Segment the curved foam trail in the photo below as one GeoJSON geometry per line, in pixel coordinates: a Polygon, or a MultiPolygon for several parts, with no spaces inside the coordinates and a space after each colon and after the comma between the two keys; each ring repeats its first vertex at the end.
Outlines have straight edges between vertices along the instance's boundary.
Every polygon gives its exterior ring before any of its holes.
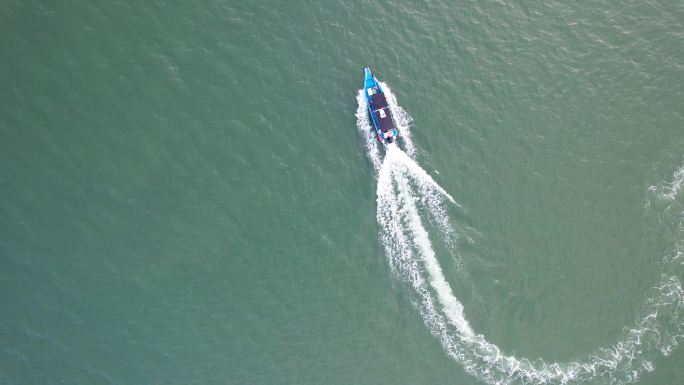
{"type": "MultiPolygon", "coordinates": [[[[679,257],[683,255],[681,244],[677,246],[674,257],[664,259],[663,265],[674,266],[674,271],[664,272],[662,281],[646,293],[642,310],[633,327],[625,329],[621,337],[613,345],[589,354],[584,360],[565,363],[547,363],[541,359],[531,360],[503,354],[497,346],[487,341],[484,336],[475,333],[466,319],[463,306],[455,295],[440,266],[422,215],[427,215],[427,220],[436,222],[440,230],[439,236],[445,236],[450,250],[455,250],[455,231],[449,222],[445,204],[459,204],[440,186],[408,155],[395,145],[386,146],[386,156],[381,160],[378,146],[373,141],[371,146],[366,146],[370,160],[378,159],[377,170],[377,216],[381,238],[392,272],[411,285],[419,299],[418,307],[425,324],[440,341],[447,354],[463,366],[468,373],[489,384],[560,384],[583,383],[598,377],[605,377],[612,385],[636,381],[643,372],[655,370],[651,360],[656,352],[668,356],[684,337],[684,291],[678,277],[682,272],[676,268],[679,257]]],[[[674,174],[674,181],[667,185],[674,200],[684,183],[684,166],[674,174]]],[[[368,134],[369,127],[360,130],[363,136],[374,138],[368,134]]],[[[365,105],[362,92],[358,103],[365,105]]]]}
{"type": "Polygon", "coordinates": [[[405,159],[397,147],[390,147],[383,162],[378,180],[378,220],[392,269],[409,281],[421,298],[421,312],[426,323],[440,340],[448,354],[463,365],[466,370],[480,379],[493,384],[507,384],[517,381],[538,384],[554,383],[561,384],[584,382],[599,376],[609,376],[618,383],[636,380],[641,372],[653,370],[652,362],[642,358],[646,346],[655,344],[662,353],[669,354],[681,336],[684,326],[680,320],[684,295],[677,277],[668,277],[652,290],[656,294],[647,298],[645,315],[612,346],[595,352],[582,361],[566,363],[546,363],[540,359],[532,362],[528,359],[502,354],[499,348],[480,335],[476,335],[465,318],[462,305],[455,296],[442,271],[415,202],[419,200],[411,186],[411,180],[422,178],[422,173],[414,174],[412,168],[404,167],[405,159]],[[658,324],[659,313],[676,314],[671,337],[663,339],[663,325],[658,324]],[[427,276],[423,278],[422,271],[427,271],[427,276]]]}

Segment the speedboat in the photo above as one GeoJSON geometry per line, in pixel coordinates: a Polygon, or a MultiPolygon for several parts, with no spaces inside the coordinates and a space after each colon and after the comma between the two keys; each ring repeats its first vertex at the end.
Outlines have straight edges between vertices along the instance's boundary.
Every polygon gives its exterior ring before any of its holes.
{"type": "Polygon", "coordinates": [[[391,114],[386,97],[378,80],[371,72],[369,67],[364,67],[364,93],[366,97],[367,104],[371,119],[377,138],[380,143],[392,143],[394,139],[398,137],[399,133],[391,114]]]}

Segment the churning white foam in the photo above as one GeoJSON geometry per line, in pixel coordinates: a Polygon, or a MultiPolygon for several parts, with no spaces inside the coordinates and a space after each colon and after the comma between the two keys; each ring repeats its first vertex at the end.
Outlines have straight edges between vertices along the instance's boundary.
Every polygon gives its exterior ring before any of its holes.
{"type": "MultiPolygon", "coordinates": [[[[613,345],[588,354],[584,360],[565,363],[548,363],[541,359],[531,360],[504,354],[499,348],[474,331],[465,317],[463,306],[454,293],[442,270],[430,236],[446,242],[450,252],[455,253],[457,235],[448,218],[446,206],[450,204],[459,206],[457,202],[420,167],[417,162],[395,145],[384,146],[386,154],[383,158],[369,126],[364,96],[360,91],[358,100],[357,125],[366,145],[367,153],[377,172],[377,219],[380,229],[380,235],[392,272],[413,288],[419,299],[418,306],[425,324],[440,341],[446,352],[469,373],[490,384],[524,383],[529,384],[560,384],[583,383],[598,377],[604,377],[608,383],[617,384],[636,381],[643,372],[655,370],[652,360],[657,352],[668,356],[684,336],[684,291],[676,273],[664,272],[662,280],[645,294],[641,313],[631,328],[625,328],[620,338],[613,345]],[[436,224],[439,233],[431,235],[427,230],[426,223],[436,224]]],[[[677,182],[680,173],[684,179],[684,171],[677,171],[669,191],[676,195],[684,182],[677,182]]],[[[678,248],[674,257],[666,258],[664,262],[669,264],[683,253],[678,248]]],[[[383,84],[385,91],[390,88],[383,84]]]]}
{"type": "Polygon", "coordinates": [[[651,186],[650,190],[655,192],[661,200],[672,201],[676,199],[684,184],[684,164],[682,164],[679,169],[674,172],[671,180],[663,183],[659,186],[651,186]]]}

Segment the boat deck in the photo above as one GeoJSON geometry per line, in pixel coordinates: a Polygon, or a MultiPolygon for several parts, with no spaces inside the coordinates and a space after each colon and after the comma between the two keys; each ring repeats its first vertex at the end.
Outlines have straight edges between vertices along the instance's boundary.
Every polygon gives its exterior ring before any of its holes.
{"type": "Polygon", "coordinates": [[[373,111],[387,107],[388,105],[387,101],[385,97],[384,93],[376,93],[371,96],[371,106],[373,111]]]}
{"type": "Polygon", "coordinates": [[[379,128],[382,132],[386,132],[396,127],[395,126],[388,107],[386,107],[377,109],[372,112],[378,123],[379,128]]]}

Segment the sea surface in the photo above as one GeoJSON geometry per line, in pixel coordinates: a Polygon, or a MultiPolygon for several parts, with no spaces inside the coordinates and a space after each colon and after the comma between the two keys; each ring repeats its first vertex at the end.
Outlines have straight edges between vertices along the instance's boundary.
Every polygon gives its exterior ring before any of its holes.
{"type": "Polygon", "coordinates": [[[0,385],[88,384],[451,385],[512,384],[684,384],[684,23],[684,2],[671,0],[562,2],[356,0],[306,1],[101,1],[3,0],[0,7],[0,385]],[[384,84],[403,135],[397,146],[381,147],[372,140],[362,96],[362,67],[368,65],[384,84]]]}

